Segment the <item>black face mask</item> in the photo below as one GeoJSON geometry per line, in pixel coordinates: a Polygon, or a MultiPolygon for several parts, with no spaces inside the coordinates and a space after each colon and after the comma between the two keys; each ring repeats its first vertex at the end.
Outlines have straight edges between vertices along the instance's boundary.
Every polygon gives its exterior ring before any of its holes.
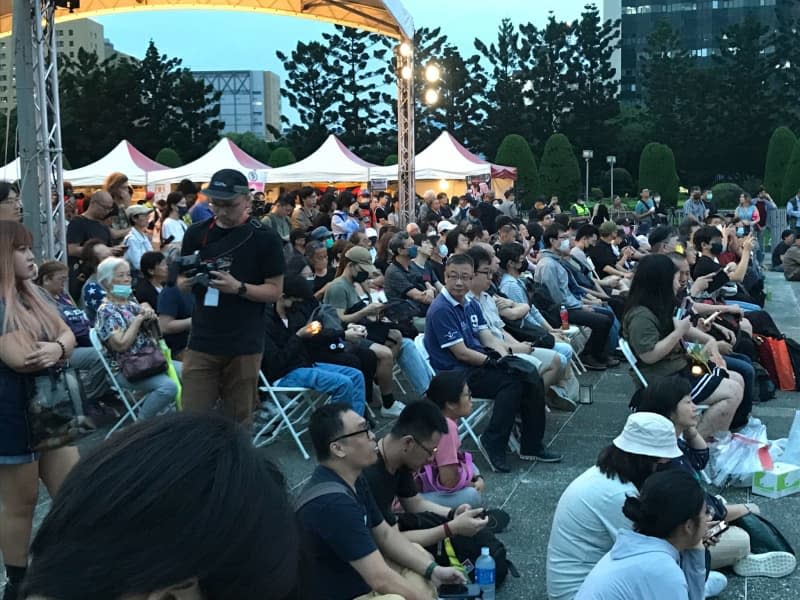
{"type": "Polygon", "coordinates": [[[710,244],[710,250],[711,254],[716,256],[717,255],[721,254],[723,250],[723,247],[721,242],[715,242],[710,244]]]}
{"type": "Polygon", "coordinates": [[[369,278],[369,274],[363,270],[359,270],[353,278],[355,283],[359,283],[359,284],[364,282],[369,278]]]}

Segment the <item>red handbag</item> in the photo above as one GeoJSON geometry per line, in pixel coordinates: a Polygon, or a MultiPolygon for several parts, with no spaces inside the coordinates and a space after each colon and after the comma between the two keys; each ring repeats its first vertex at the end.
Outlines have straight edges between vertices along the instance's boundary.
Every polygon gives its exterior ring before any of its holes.
{"type": "Polygon", "coordinates": [[[771,379],[781,391],[796,391],[796,383],[793,365],[790,357],[785,339],[781,338],[774,338],[766,336],[754,335],[759,355],[759,361],[769,374],[771,379]]]}

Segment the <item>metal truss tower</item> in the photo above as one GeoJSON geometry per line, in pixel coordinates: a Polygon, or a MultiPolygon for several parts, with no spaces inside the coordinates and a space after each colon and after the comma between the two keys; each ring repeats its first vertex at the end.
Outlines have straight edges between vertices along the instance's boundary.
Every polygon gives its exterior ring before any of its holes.
{"type": "Polygon", "coordinates": [[[395,53],[396,61],[398,93],[397,98],[398,165],[398,191],[400,211],[400,222],[401,226],[416,220],[416,205],[414,159],[415,155],[414,80],[414,65],[413,42],[405,38],[395,53]]]}

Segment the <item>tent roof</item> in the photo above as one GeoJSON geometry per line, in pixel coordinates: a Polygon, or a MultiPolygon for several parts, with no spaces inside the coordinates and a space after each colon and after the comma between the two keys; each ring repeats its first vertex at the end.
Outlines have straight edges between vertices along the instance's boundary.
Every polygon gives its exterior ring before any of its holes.
{"type": "Polygon", "coordinates": [[[149,183],[176,183],[185,178],[197,182],[208,182],[216,171],[227,168],[238,170],[247,177],[249,181],[257,181],[257,171],[270,169],[270,167],[258,161],[246,153],[228,138],[223,138],[204,155],[185,165],[172,169],[161,166],[161,170],[149,173],[149,183]]]}
{"type": "MultiPolygon", "coordinates": [[[[438,138],[422,151],[417,154],[414,162],[415,178],[419,180],[450,179],[462,179],[468,176],[486,175],[490,174],[493,178],[504,179],[516,179],[516,168],[493,164],[480,158],[468,150],[447,131],[443,131],[438,138]]],[[[372,178],[381,177],[397,180],[397,164],[386,167],[380,167],[372,173],[372,178]]]]}
{"type": "Polygon", "coordinates": [[[13,182],[20,179],[20,168],[21,162],[19,156],[17,158],[0,168],[0,180],[13,182]]]}
{"type": "Polygon", "coordinates": [[[64,180],[69,181],[75,186],[100,185],[111,172],[121,172],[126,175],[132,185],[144,185],[149,181],[148,173],[167,168],[165,166],[150,159],[138,150],[127,140],[123,140],[105,156],[98,160],[82,167],[64,172],[64,180]]]}
{"type": "Polygon", "coordinates": [[[348,182],[369,181],[371,170],[377,168],[377,165],[367,162],[356,155],[332,133],[316,151],[304,159],[292,164],[277,168],[271,169],[265,173],[266,183],[338,182],[348,182]]]}
{"type": "MultiPolygon", "coordinates": [[[[328,0],[310,1],[286,0],[81,0],[81,6],[70,12],[61,9],[56,12],[56,18],[59,22],[115,13],[151,10],[221,10],[268,13],[312,19],[378,32],[398,39],[402,37],[413,38],[413,19],[403,6],[401,0],[328,0]]],[[[7,35],[11,32],[13,0],[0,0],[0,35],[7,35]]]]}

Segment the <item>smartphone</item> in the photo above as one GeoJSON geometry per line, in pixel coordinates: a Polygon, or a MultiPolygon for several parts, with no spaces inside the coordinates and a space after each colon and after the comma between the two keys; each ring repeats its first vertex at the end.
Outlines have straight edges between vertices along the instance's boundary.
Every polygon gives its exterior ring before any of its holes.
{"type": "Polygon", "coordinates": [[[439,587],[437,591],[438,597],[441,599],[462,599],[466,600],[474,598],[479,598],[481,593],[480,586],[476,584],[446,584],[439,587]]]}
{"type": "Polygon", "coordinates": [[[708,317],[704,319],[703,320],[706,327],[707,327],[712,323],[714,322],[717,317],[721,314],[720,311],[717,311],[713,313],[708,317]]]}
{"type": "Polygon", "coordinates": [[[724,521],[720,521],[718,524],[711,528],[709,528],[704,536],[704,539],[707,540],[718,536],[725,532],[729,527],[728,523],[724,521]]]}

